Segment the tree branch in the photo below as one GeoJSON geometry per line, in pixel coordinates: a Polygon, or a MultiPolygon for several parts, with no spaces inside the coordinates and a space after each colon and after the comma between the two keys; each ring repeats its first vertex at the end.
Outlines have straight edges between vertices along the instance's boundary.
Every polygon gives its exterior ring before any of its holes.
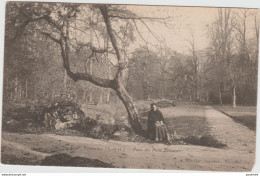
{"type": "Polygon", "coordinates": [[[123,69],[125,66],[125,62],[124,64],[123,58],[118,47],[118,44],[116,39],[113,33],[113,30],[111,24],[109,20],[109,16],[107,7],[104,5],[99,5],[98,7],[100,10],[104,20],[107,30],[110,40],[114,49],[116,53],[117,58],[119,63],[119,69],[123,69]]]}
{"type": "Polygon", "coordinates": [[[67,53],[66,52],[66,45],[68,45],[68,43],[63,41],[63,42],[60,43],[62,59],[63,59],[63,65],[67,72],[67,75],[72,79],[75,81],[83,80],[88,81],[98,86],[106,88],[110,88],[115,89],[115,85],[116,85],[114,80],[106,79],[95,76],[88,73],[75,73],[71,71],[69,63],[69,57],[67,53]]]}
{"type": "Polygon", "coordinates": [[[61,43],[61,39],[57,39],[50,34],[46,32],[39,32],[43,35],[44,35],[49,38],[55,42],[59,44],[61,43]]]}

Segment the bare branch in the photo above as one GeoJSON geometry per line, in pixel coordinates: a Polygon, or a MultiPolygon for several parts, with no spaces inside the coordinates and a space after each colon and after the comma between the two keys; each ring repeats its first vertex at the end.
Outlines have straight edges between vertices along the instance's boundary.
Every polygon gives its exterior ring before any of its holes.
{"type": "Polygon", "coordinates": [[[107,31],[111,42],[114,49],[116,53],[117,58],[119,63],[119,70],[121,70],[125,68],[126,66],[126,62],[125,64],[122,56],[118,47],[118,44],[114,34],[113,35],[113,30],[111,24],[109,20],[109,16],[107,7],[104,5],[100,5],[98,6],[97,6],[101,12],[102,15],[105,23],[106,25],[107,31]]]}
{"type": "Polygon", "coordinates": [[[69,77],[75,81],[83,80],[88,81],[98,86],[106,88],[110,88],[115,89],[115,85],[116,85],[114,80],[106,79],[95,76],[88,73],[75,73],[71,71],[69,63],[69,57],[67,53],[66,52],[66,45],[68,45],[69,44],[65,41],[62,42],[60,43],[62,59],[63,59],[63,65],[66,70],[69,77]]]}
{"type": "Polygon", "coordinates": [[[46,32],[40,32],[41,34],[49,38],[55,42],[56,43],[60,44],[61,43],[61,39],[58,39],[54,37],[50,34],[46,32]]]}

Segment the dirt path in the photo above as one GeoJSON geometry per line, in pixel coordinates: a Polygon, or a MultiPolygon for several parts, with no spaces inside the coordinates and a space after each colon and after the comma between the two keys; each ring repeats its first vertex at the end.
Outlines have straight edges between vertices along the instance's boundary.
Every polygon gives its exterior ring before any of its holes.
{"type": "Polygon", "coordinates": [[[207,119],[211,128],[212,133],[215,137],[215,138],[223,143],[227,144],[230,150],[235,150],[242,151],[246,153],[255,153],[256,134],[255,132],[240,124],[235,122],[230,118],[224,114],[216,110],[209,106],[205,106],[205,116],[207,119]]]}
{"type": "MultiPolygon", "coordinates": [[[[200,146],[184,145],[169,145],[153,143],[143,143],[123,142],[110,140],[108,141],[83,137],[67,136],[62,136],[50,134],[34,134],[2,133],[2,153],[14,153],[20,157],[25,157],[29,155],[38,156],[39,162],[45,156],[61,153],[65,153],[71,156],[78,156],[93,159],[97,159],[121,168],[142,168],[147,169],[151,168],[155,169],[194,170],[234,171],[250,171],[254,163],[254,143],[255,135],[239,124],[237,124],[224,115],[209,107],[199,107],[189,108],[189,111],[199,113],[196,115],[205,115],[211,127],[213,135],[219,140],[228,145],[228,148],[220,149],[200,146]],[[243,146],[245,144],[248,146],[243,146]]],[[[174,118],[176,114],[176,109],[163,110],[166,116],[174,118]]]]}

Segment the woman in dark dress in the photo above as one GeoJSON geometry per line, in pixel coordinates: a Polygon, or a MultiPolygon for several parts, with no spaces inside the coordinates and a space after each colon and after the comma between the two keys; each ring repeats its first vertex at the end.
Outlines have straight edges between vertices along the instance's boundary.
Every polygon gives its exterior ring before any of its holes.
{"type": "Polygon", "coordinates": [[[157,142],[159,141],[164,142],[168,142],[168,138],[167,131],[164,118],[161,112],[157,109],[157,105],[154,103],[151,104],[151,109],[148,114],[148,131],[147,129],[148,137],[152,140],[153,140],[157,142]]]}

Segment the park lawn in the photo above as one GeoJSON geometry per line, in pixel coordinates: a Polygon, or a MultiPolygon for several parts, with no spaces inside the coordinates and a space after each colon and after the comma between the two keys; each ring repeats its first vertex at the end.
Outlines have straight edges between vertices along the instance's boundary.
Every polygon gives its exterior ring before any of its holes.
{"type": "Polygon", "coordinates": [[[234,108],[232,106],[228,105],[223,105],[225,106],[215,106],[216,109],[232,118],[235,122],[239,123],[247,127],[251,130],[256,131],[256,107],[254,106],[238,106],[234,108]]]}

